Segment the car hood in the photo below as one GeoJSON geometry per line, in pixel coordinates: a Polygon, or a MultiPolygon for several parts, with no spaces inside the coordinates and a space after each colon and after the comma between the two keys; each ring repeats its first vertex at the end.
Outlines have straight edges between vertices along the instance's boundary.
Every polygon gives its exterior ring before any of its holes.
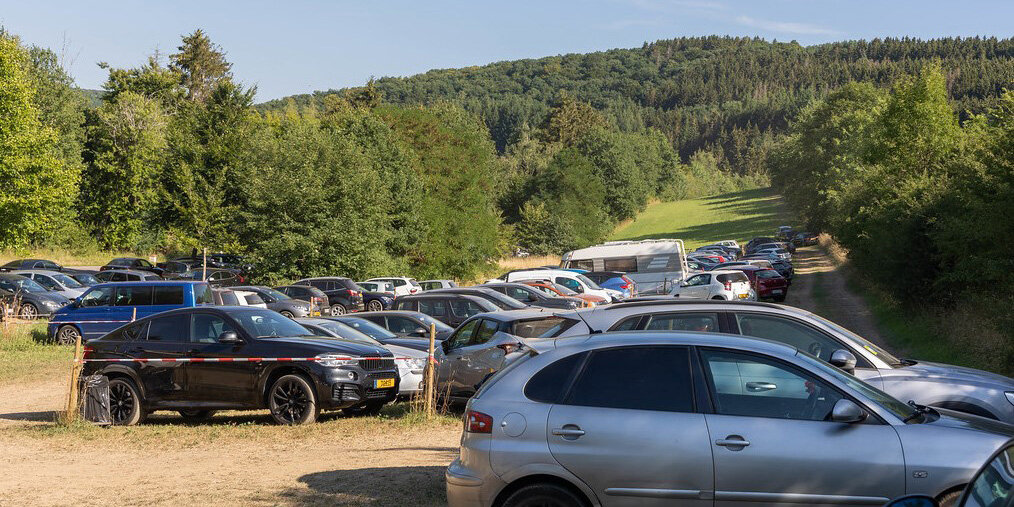
{"type": "Polygon", "coordinates": [[[956,411],[939,408],[933,408],[940,414],[940,418],[927,424],[937,426],[946,427],[983,432],[1010,437],[1014,437],[1014,425],[1009,424],[996,420],[956,411]]]}
{"type": "Polygon", "coordinates": [[[310,303],[300,300],[291,299],[287,300],[283,300],[270,303],[266,303],[268,308],[273,309],[271,310],[297,308],[309,311],[310,309],[310,303]]]}
{"type": "Polygon", "coordinates": [[[391,356],[391,352],[382,347],[354,342],[331,337],[309,336],[311,337],[275,337],[259,338],[258,341],[279,344],[298,345],[314,349],[318,353],[339,353],[365,357],[386,357],[391,356]]]}
{"type": "MultiPolygon", "coordinates": [[[[385,347],[393,353],[397,357],[422,358],[428,357],[428,352],[414,348],[391,344],[385,345],[385,347]]],[[[439,346],[436,346],[436,350],[439,350],[439,346]]]]}
{"type": "Polygon", "coordinates": [[[1014,379],[1001,375],[971,368],[937,363],[919,361],[914,364],[893,369],[886,373],[885,377],[898,375],[918,377],[924,379],[937,379],[942,382],[951,382],[958,381],[966,383],[991,384],[1001,386],[1006,390],[1014,390],[1014,379]]]}
{"type": "Polygon", "coordinates": [[[28,293],[37,298],[41,300],[47,300],[55,302],[64,305],[68,304],[70,300],[68,298],[57,292],[48,292],[44,293],[28,293]]]}

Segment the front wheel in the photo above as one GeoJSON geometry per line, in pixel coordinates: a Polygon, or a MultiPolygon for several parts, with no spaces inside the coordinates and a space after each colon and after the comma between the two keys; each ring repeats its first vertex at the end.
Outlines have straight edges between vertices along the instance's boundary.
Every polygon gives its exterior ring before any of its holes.
{"type": "Polygon", "coordinates": [[[57,343],[61,345],[75,345],[78,339],[80,339],[80,332],[72,325],[67,325],[60,327],[56,335],[57,343]]]}
{"type": "Polygon", "coordinates": [[[290,374],[281,377],[274,382],[269,392],[269,408],[276,423],[283,425],[299,425],[313,423],[319,414],[319,410],[312,387],[308,381],[300,375],[290,374]]]}
{"type": "Polygon", "coordinates": [[[278,313],[287,318],[292,319],[294,316],[291,312],[287,311],[282,311],[278,313]]]}
{"type": "Polygon", "coordinates": [[[27,320],[34,320],[38,318],[39,314],[38,308],[34,304],[30,303],[25,303],[20,306],[18,314],[21,318],[27,320]]]}
{"type": "Polygon", "coordinates": [[[367,306],[367,310],[372,312],[381,311],[383,310],[383,305],[380,301],[376,300],[371,300],[367,306]]]}
{"type": "Polygon", "coordinates": [[[336,304],[331,307],[331,315],[344,315],[348,312],[345,306],[341,304],[336,304]]]}
{"type": "Polygon", "coordinates": [[[385,403],[381,401],[371,401],[359,406],[347,408],[342,410],[345,415],[354,416],[374,416],[380,413],[381,410],[385,403]]]}
{"type": "Polygon", "coordinates": [[[136,386],[131,380],[124,378],[113,378],[109,383],[110,412],[112,424],[126,426],[136,425],[144,420],[146,413],[142,405],[143,401],[136,386]]]}
{"type": "Polygon", "coordinates": [[[509,496],[501,506],[506,507],[583,507],[587,505],[586,501],[574,492],[569,489],[557,484],[547,483],[536,483],[521,488],[509,496]]]}

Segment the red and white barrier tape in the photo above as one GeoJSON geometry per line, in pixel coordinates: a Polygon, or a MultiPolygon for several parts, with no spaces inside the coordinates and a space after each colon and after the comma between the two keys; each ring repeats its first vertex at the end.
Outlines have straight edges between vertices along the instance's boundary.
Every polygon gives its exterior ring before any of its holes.
{"type": "Polygon", "coordinates": [[[291,358],[281,357],[277,358],[261,357],[248,357],[244,358],[85,358],[78,362],[166,362],[185,363],[208,362],[298,362],[303,361],[310,362],[314,362],[334,360],[353,360],[357,361],[368,360],[381,360],[388,359],[396,361],[406,361],[416,359],[409,357],[351,357],[303,358],[295,357],[291,358]]]}

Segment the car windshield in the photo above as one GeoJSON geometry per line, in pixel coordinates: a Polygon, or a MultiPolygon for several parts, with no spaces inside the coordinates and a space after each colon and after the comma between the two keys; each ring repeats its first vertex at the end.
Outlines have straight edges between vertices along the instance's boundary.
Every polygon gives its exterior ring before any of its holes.
{"type": "Polygon", "coordinates": [[[267,302],[272,302],[291,299],[288,295],[274,289],[265,287],[258,289],[262,292],[262,298],[267,302]],[[269,296],[266,298],[263,297],[265,295],[269,296]]]}
{"type": "Polygon", "coordinates": [[[757,278],[770,279],[781,278],[777,271],[770,269],[763,269],[765,270],[760,270],[756,272],[757,278]]]}
{"type": "Polygon", "coordinates": [[[76,274],[73,278],[85,285],[93,285],[101,283],[96,277],[90,274],[76,274]]]}
{"type": "Polygon", "coordinates": [[[602,290],[602,288],[597,284],[586,276],[579,273],[575,275],[575,276],[591,289],[594,290],[602,290]]]}
{"type": "Polygon", "coordinates": [[[489,293],[484,293],[493,299],[493,303],[500,308],[504,310],[519,309],[527,308],[527,306],[516,299],[498,292],[490,290],[489,293]]]}
{"type": "Polygon", "coordinates": [[[346,317],[338,319],[338,321],[376,340],[389,339],[397,338],[397,335],[382,327],[372,322],[365,319],[353,317],[346,317]]]}
{"type": "Polygon", "coordinates": [[[233,313],[231,314],[249,334],[259,338],[280,337],[290,337],[313,336],[308,330],[294,321],[276,312],[268,310],[253,310],[233,313]]]}
{"type": "Polygon", "coordinates": [[[549,284],[552,288],[566,296],[573,296],[578,294],[569,288],[562,285],[554,282],[549,284]]]}
{"type": "Polygon", "coordinates": [[[314,325],[318,326],[344,339],[351,341],[372,345],[380,345],[380,343],[365,333],[341,322],[333,321],[325,321],[315,322],[314,325]]]}
{"type": "Polygon", "coordinates": [[[54,274],[50,276],[67,288],[74,289],[83,287],[83,285],[76,280],[67,275],[61,274],[54,274]]]}
{"type": "Polygon", "coordinates": [[[43,293],[47,292],[47,289],[31,279],[20,276],[17,276],[6,279],[9,281],[16,287],[16,290],[32,293],[43,293]]]}
{"type": "Polygon", "coordinates": [[[849,330],[837,324],[818,315],[810,314],[811,317],[841,334],[845,335],[874,355],[893,367],[900,367],[905,366],[905,363],[895,356],[872,342],[849,330]]]}
{"type": "Polygon", "coordinates": [[[903,402],[843,371],[826,363],[803,351],[797,351],[797,355],[803,358],[815,368],[822,370],[854,390],[859,392],[870,401],[884,408],[903,420],[907,419],[917,413],[915,408],[903,402]]]}
{"type": "Polygon", "coordinates": [[[423,314],[418,314],[417,317],[428,328],[430,324],[434,324],[437,332],[452,331],[455,329],[446,324],[427,315],[423,314]]]}

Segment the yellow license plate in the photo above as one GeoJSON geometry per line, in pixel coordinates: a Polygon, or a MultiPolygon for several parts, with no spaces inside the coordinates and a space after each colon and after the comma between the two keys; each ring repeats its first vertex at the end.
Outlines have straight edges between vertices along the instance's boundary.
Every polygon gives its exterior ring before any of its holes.
{"type": "Polygon", "coordinates": [[[375,381],[375,388],[393,388],[395,385],[395,379],[391,378],[392,379],[379,379],[375,381]]]}
{"type": "Polygon", "coordinates": [[[746,299],[748,296],[748,294],[742,293],[737,296],[741,299],[746,299]]]}

